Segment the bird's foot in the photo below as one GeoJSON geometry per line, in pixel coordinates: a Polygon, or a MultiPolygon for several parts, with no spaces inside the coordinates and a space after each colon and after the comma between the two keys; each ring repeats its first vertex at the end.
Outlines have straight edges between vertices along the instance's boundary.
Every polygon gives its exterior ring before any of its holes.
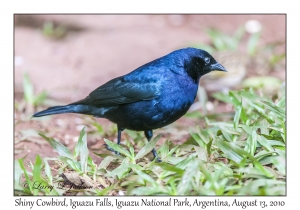
{"type": "Polygon", "coordinates": [[[120,155],[120,153],[116,151],[106,144],[103,145],[106,147],[107,151],[108,150],[115,153],[115,154],[120,155]]]}
{"type": "Polygon", "coordinates": [[[161,162],[163,161],[159,158],[157,153],[155,149],[152,150],[152,151],[154,158],[155,160],[156,158],[156,162],[161,162]]]}

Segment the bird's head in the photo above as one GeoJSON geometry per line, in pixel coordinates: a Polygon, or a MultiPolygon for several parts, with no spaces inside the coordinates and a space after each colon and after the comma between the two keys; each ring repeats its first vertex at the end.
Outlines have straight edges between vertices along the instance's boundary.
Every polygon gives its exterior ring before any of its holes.
{"type": "Polygon", "coordinates": [[[198,83],[200,78],[204,75],[212,71],[221,71],[226,72],[227,70],[219,63],[207,52],[203,50],[194,48],[186,48],[179,51],[182,51],[180,52],[185,54],[185,59],[183,60],[183,64],[184,68],[187,73],[194,81],[198,83]]]}

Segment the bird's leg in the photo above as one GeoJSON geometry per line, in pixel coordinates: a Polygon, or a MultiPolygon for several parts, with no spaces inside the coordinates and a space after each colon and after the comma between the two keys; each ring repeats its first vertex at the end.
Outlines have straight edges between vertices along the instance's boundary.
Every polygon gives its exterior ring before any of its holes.
{"type": "MultiPolygon", "coordinates": [[[[149,143],[151,139],[153,135],[153,134],[152,130],[147,130],[149,131],[144,131],[144,133],[148,141],[149,143]]],[[[158,162],[162,162],[160,158],[159,158],[155,149],[153,148],[152,152],[155,160],[155,158],[157,158],[156,161],[158,162]]]]}
{"type": "MultiPolygon", "coordinates": [[[[124,129],[119,127],[118,125],[118,131],[117,144],[120,145],[121,139],[121,133],[124,129]]],[[[115,152],[115,154],[119,155],[119,152],[116,151],[107,145],[105,143],[106,148],[110,151],[115,152]]]]}

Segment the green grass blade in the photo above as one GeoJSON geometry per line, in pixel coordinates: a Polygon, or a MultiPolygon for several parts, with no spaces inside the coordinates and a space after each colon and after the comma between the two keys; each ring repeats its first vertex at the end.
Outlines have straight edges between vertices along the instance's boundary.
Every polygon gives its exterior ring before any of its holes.
{"type": "Polygon", "coordinates": [[[34,104],[34,95],[33,86],[29,78],[29,76],[26,72],[23,78],[23,85],[24,97],[27,102],[32,105],[34,104]]]}
{"type": "Polygon", "coordinates": [[[116,151],[122,154],[131,159],[133,159],[129,151],[128,151],[119,145],[107,139],[104,139],[105,143],[111,148],[116,151]]]}
{"type": "Polygon", "coordinates": [[[158,187],[158,185],[152,177],[145,173],[140,170],[135,170],[135,173],[141,178],[145,181],[152,184],[154,187],[158,187]]]}
{"type": "Polygon", "coordinates": [[[177,146],[176,146],[169,151],[167,155],[167,156],[171,156],[177,149],[179,146],[178,144],[177,146]]]}
{"type": "Polygon", "coordinates": [[[273,156],[272,161],[274,165],[278,170],[281,174],[285,176],[286,174],[286,168],[285,157],[277,156],[278,157],[274,157],[273,156]]]}
{"type": "Polygon", "coordinates": [[[108,156],[104,158],[100,164],[99,163],[98,169],[102,169],[100,168],[106,169],[109,165],[114,159],[114,157],[112,156],[108,156]]]}
{"type": "Polygon", "coordinates": [[[286,98],[284,95],[279,101],[277,104],[277,106],[284,109],[286,105],[286,98]]]}
{"type": "Polygon", "coordinates": [[[75,160],[78,156],[79,153],[80,155],[80,159],[81,169],[85,174],[87,171],[87,165],[89,152],[87,146],[87,134],[85,132],[85,128],[83,128],[80,133],[80,135],[77,143],[74,150],[74,156],[75,160]]]}
{"type": "Polygon", "coordinates": [[[239,163],[243,160],[244,156],[239,153],[235,152],[232,148],[233,143],[226,142],[219,139],[217,139],[216,142],[216,144],[224,154],[224,156],[232,160],[237,163],[239,163]]]}
{"type": "Polygon", "coordinates": [[[245,33],[246,32],[244,27],[242,26],[238,28],[234,33],[233,37],[236,41],[236,44],[235,49],[237,49],[238,45],[245,33]]]}
{"type": "Polygon", "coordinates": [[[224,93],[218,92],[217,93],[213,93],[212,96],[214,98],[220,101],[231,104],[233,103],[229,95],[224,93]]]}
{"type": "Polygon", "coordinates": [[[110,177],[118,177],[116,178],[121,179],[126,175],[127,175],[130,170],[130,165],[125,163],[123,163],[112,171],[107,173],[105,176],[110,177]]]}
{"type": "Polygon", "coordinates": [[[61,156],[59,158],[60,162],[61,161],[71,168],[71,169],[77,171],[75,172],[79,172],[83,171],[81,169],[80,163],[75,160],[72,159],[67,157],[61,156]]]}
{"type": "Polygon", "coordinates": [[[257,141],[269,151],[272,152],[274,151],[274,149],[265,137],[261,135],[257,135],[257,141]]]}
{"type": "Polygon", "coordinates": [[[158,163],[154,164],[156,165],[163,169],[167,171],[175,172],[180,175],[183,175],[184,171],[184,170],[181,169],[176,167],[177,166],[173,166],[166,163],[158,163]]]}
{"type": "Polygon", "coordinates": [[[139,151],[135,157],[135,160],[137,160],[143,157],[148,154],[148,153],[154,149],[157,142],[161,137],[161,135],[157,135],[155,138],[150,141],[139,151]]]}
{"type": "Polygon", "coordinates": [[[47,176],[49,180],[50,185],[53,185],[53,177],[51,171],[51,169],[48,162],[48,158],[44,158],[45,169],[45,173],[47,176]]]}
{"type": "Polygon", "coordinates": [[[211,29],[207,30],[207,32],[209,35],[212,41],[214,47],[219,51],[226,50],[226,45],[224,44],[224,40],[222,38],[223,34],[222,34],[218,31],[214,29],[211,29]]]}
{"type": "Polygon", "coordinates": [[[103,196],[108,195],[109,192],[115,188],[115,185],[112,185],[108,187],[103,189],[104,190],[98,191],[97,192],[98,197],[99,196],[103,196]]]}
{"type": "Polygon", "coordinates": [[[197,133],[194,133],[190,132],[191,137],[197,142],[199,146],[204,148],[206,144],[205,143],[199,136],[197,133]]]}
{"type": "Polygon", "coordinates": [[[21,184],[20,181],[21,181],[21,177],[24,172],[23,172],[22,168],[21,168],[18,160],[15,160],[14,164],[15,168],[14,173],[14,179],[15,183],[21,184]]]}
{"type": "MultiPolygon", "coordinates": [[[[26,184],[26,188],[28,187],[27,191],[28,189],[30,193],[33,193],[32,183],[29,176],[27,171],[24,165],[23,159],[21,158],[19,159],[18,160],[20,167],[22,170],[24,174],[26,180],[27,186],[26,184]]],[[[23,183],[22,185],[24,186],[23,183]]],[[[25,188],[24,190],[26,190],[25,188]]]]}
{"type": "Polygon", "coordinates": [[[163,158],[167,157],[169,150],[169,142],[167,139],[159,149],[158,151],[160,154],[161,159],[165,159],[163,158]]]}
{"type": "Polygon", "coordinates": [[[259,33],[255,33],[251,35],[248,41],[247,46],[247,50],[248,54],[252,56],[253,55],[256,53],[257,49],[257,45],[260,37],[260,33],[258,32],[259,33]]]}
{"type": "Polygon", "coordinates": [[[251,134],[252,135],[249,135],[246,142],[246,146],[245,146],[244,150],[252,155],[254,155],[256,151],[257,145],[257,135],[255,130],[253,130],[251,134]]]}
{"type": "Polygon", "coordinates": [[[281,119],[285,119],[286,115],[285,116],[285,111],[284,109],[279,107],[274,104],[267,101],[261,101],[262,104],[270,110],[273,111],[276,115],[280,116],[281,119]]]}
{"type": "Polygon", "coordinates": [[[158,194],[166,195],[166,193],[164,192],[162,192],[161,187],[153,186],[155,187],[151,186],[146,186],[148,187],[140,187],[133,189],[130,193],[130,195],[137,195],[146,196],[158,194]]]}
{"type": "Polygon", "coordinates": [[[46,100],[47,96],[47,92],[45,91],[44,91],[35,97],[34,98],[34,102],[33,102],[35,106],[37,106],[41,104],[46,100]]]}
{"type": "Polygon", "coordinates": [[[33,170],[33,180],[37,181],[41,181],[41,176],[42,164],[42,160],[39,155],[36,155],[36,158],[33,170]]]}
{"type": "Polygon", "coordinates": [[[242,106],[239,106],[236,111],[234,118],[234,128],[237,129],[240,119],[242,108],[242,106]]]}
{"type": "Polygon", "coordinates": [[[177,188],[177,194],[180,195],[184,195],[189,194],[192,188],[192,183],[194,179],[195,172],[199,170],[199,160],[195,159],[191,161],[188,168],[187,168],[180,181],[177,188]]]}
{"type": "Polygon", "coordinates": [[[72,159],[73,159],[73,157],[71,153],[64,145],[52,138],[49,138],[44,135],[45,134],[39,133],[39,135],[45,139],[52,147],[55,151],[59,153],[59,155],[72,159]]]}

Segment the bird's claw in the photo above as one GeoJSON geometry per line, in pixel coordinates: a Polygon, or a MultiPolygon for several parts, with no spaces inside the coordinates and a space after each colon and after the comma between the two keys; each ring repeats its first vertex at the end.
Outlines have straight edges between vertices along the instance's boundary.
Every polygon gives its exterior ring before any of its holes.
{"type": "MultiPolygon", "coordinates": [[[[106,147],[107,151],[108,150],[115,153],[115,154],[120,155],[120,153],[116,151],[106,144],[103,145],[106,147]]],[[[157,154],[155,150],[154,160],[156,160],[156,162],[160,162],[159,163],[163,161],[157,156],[157,154]]]]}
{"type": "Polygon", "coordinates": [[[115,153],[115,154],[120,155],[120,153],[116,151],[106,144],[103,145],[106,147],[107,151],[108,150],[115,153]]]}

